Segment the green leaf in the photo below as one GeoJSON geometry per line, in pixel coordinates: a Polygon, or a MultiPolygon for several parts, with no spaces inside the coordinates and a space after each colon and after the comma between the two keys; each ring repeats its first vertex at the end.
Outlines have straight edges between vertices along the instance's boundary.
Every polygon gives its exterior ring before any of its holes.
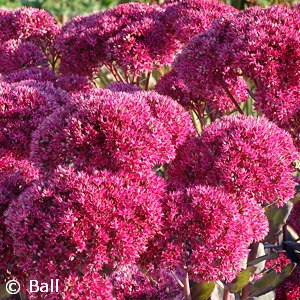
{"type": "Polygon", "coordinates": [[[230,284],[229,289],[231,293],[237,293],[243,289],[249,282],[251,277],[254,273],[256,269],[256,267],[252,266],[250,266],[240,272],[237,276],[235,280],[230,284]]]}
{"type": "Polygon", "coordinates": [[[252,266],[256,265],[261,262],[267,260],[271,259],[275,259],[275,258],[279,257],[280,252],[275,252],[277,253],[274,253],[266,255],[261,256],[252,261],[247,264],[250,266],[252,266]]]}
{"type": "Polygon", "coordinates": [[[293,205],[290,201],[282,207],[273,207],[266,209],[266,214],[268,218],[270,226],[270,229],[265,241],[270,242],[272,243],[275,239],[276,241],[276,236],[280,231],[285,223],[288,217],[293,205]]]}
{"type": "Polygon", "coordinates": [[[6,288],[6,284],[1,284],[0,287],[0,299],[6,299],[11,296],[10,295],[10,294],[7,293],[6,288]]]}
{"type": "Polygon", "coordinates": [[[214,289],[215,285],[215,283],[213,282],[206,282],[202,283],[195,283],[191,288],[192,299],[199,300],[205,300],[209,299],[210,296],[214,289]]]}
{"type": "Polygon", "coordinates": [[[279,285],[291,274],[294,269],[296,265],[295,263],[290,263],[290,264],[283,268],[281,273],[277,273],[273,270],[269,272],[252,284],[251,288],[251,296],[253,297],[257,297],[267,293],[273,290],[279,285]]]}

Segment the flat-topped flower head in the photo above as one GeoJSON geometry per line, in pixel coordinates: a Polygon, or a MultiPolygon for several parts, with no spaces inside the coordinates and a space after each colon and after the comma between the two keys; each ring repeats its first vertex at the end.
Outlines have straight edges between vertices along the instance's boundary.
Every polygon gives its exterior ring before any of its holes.
{"type": "Polygon", "coordinates": [[[295,148],[290,135],[265,118],[255,118],[251,116],[229,116],[223,117],[218,121],[205,128],[201,137],[202,143],[206,145],[212,163],[206,171],[207,180],[210,184],[217,185],[223,185],[227,191],[241,195],[248,195],[260,203],[265,204],[269,204],[275,202],[279,207],[295,195],[295,184],[293,178],[294,167],[292,165],[294,161],[298,159],[298,153],[295,148]]]}
{"type": "Polygon", "coordinates": [[[8,75],[13,72],[19,71],[33,67],[48,67],[47,59],[41,50],[38,46],[31,42],[22,42],[18,40],[10,40],[0,45],[0,73],[5,74],[3,75],[8,75]]]}
{"type": "Polygon", "coordinates": [[[38,165],[48,171],[55,169],[58,164],[73,165],[78,169],[85,170],[92,168],[102,169],[106,168],[113,169],[124,168],[131,170],[151,169],[156,165],[162,165],[171,161],[175,156],[175,152],[178,146],[183,143],[187,135],[193,133],[192,125],[188,115],[181,106],[171,99],[153,92],[113,92],[108,89],[94,89],[87,92],[74,95],[69,106],[56,112],[42,123],[34,134],[31,147],[31,159],[38,165]]]}
{"type": "MultiPolygon", "coordinates": [[[[178,270],[187,271],[193,280],[213,281],[222,280],[229,282],[236,276],[241,268],[241,262],[248,254],[248,246],[256,239],[250,217],[245,217],[244,212],[239,209],[240,205],[239,200],[234,195],[226,194],[222,188],[217,188],[201,185],[197,185],[191,188],[184,189],[169,193],[164,199],[163,203],[164,221],[161,231],[151,243],[146,253],[142,255],[141,262],[147,265],[151,265],[163,267],[173,270],[178,270]]],[[[260,207],[262,213],[260,218],[256,219],[263,233],[260,238],[264,237],[268,230],[268,223],[266,218],[263,213],[263,209],[260,207]]]]}
{"type": "Polygon", "coordinates": [[[210,111],[219,112],[223,113],[227,110],[233,110],[235,106],[232,100],[232,96],[238,104],[248,99],[247,84],[234,69],[224,64],[218,62],[220,44],[213,30],[208,30],[207,32],[194,36],[183,49],[181,54],[178,55],[174,64],[174,70],[177,74],[177,84],[183,85],[183,91],[186,98],[190,98],[194,102],[202,103],[208,107],[210,111]]]}
{"type": "Polygon", "coordinates": [[[1,29],[0,36],[0,40],[2,43],[11,39],[26,41],[31,41],[44,50],[48,47],[52,45],[53,40],[54,36],[59,32],[59,28],[55,20],[49,13],[44,10],[40,9],[26,7],[22,7],[9,11],[3,11],[0,14],[0,25],[1,29]]]}
{"type": "Polygon", "coordinates": [[[59,169],[46,179],[35,182],[30,186],[17,198],[12,200],[5,214],[5,220],[9,233],[13,240],[14,253],[18,261],[18,265],[23,273],[23,280],[35,279],[47,282],[53,277],[61,281],[61,293],[66,289],[77,291],[77,286],[63,285],[76,274],[80,273],[87,278],[78,279],[78,284],[83,285],[90,275],[98,273],[104,278],[120,264],[133,263],[146,248],[148,242],[160,229],[162,214],[160,200],[163,194],[164,186],[163,179],[152,173],[144,174],[131,174],[124,172],[113,173],[108,171],[99,172],[89,175],[83,172],[77,172],[72,169],[59,169]]]}
{"type": "Polygon", "coordinates": [[[0,135],[0,141],[1,147],[14,151],[20,155],[28,157],[30,150],[29,150],[32,133],[44,119],[68,101],[68,96],[64,91],[54,88],[53,84],[49,82],[39,82],[32,80],[13,83],[0,82],[0,104],[2,108],[0,115],[0,124],[2,129],[0,135]]]}
{"type": "Polygon", "coordinates": [[[231,14],[239,12],[232,6],[228,5],[216,0],[187,0],[179,1],[165,1],[161,7],[165,9],[163,19],[169,29],[177,40],[183,45],[185,44],[194,36],[208,30],[212,23],[217,19],[228,13],[231,14]]]}
{"type": "Polygon", "coordinates": [[[91,77],[104,64],[110,68],[119,67],[125,72],[138,76],[147,71],[152,71],[154,67],[158,67],[169,64],[173,61],[175,53],[173,47],[168,41],[173,37],[166,35],[165,27],[158,17],[160,10],[158,6],[135,2],[133,3],[122,4],[102,12],[98,12],[86,17],[78,17],[71,20],[64,25],[56,40],[57,49],[62,53],[60,69],[61,73],[74,73],[85,76],[91,77]]]}

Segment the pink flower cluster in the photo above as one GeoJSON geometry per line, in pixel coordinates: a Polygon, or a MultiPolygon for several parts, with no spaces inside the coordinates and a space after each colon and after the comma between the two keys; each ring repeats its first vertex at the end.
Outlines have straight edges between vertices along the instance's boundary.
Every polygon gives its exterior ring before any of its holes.
{"type": "Polygon", "coordinates": [[[271,269],[275,270],[275,272],[280,273],[284,267],[291,263],[291,261],[287,256],[285,253],[280,253],[278,257],[274,259],[268,260],[267,260],[265,264],[265,268],[266,270],[271,269]]]}
{"type": "MultiPolygon", "coordinates": [[[[23,8],[10,11],[0,10],[0,238],[0,277],[3,282],[16,277],[27,291],[30,278],[48,283],[49,278],[60,279],[59,293],[45,294],[42,299],[112,299],[183,299],[181,282],[187,272],[192,282],[219,281],[229,283],[238,275],[249,252],[249,245],[264,240],[270,227],[264,208],[269,205],[282,206],[293,197],[295,185],[293,162],[299,158],[297,150],[299,121],[299,20],[297,8],[274,6],[268,9],[254,8],[240,12],[215,0],[169,0],[162,4],[127,3],[84,17],[76,17],[60,27],[44,10],[23,8]],[[224,115],[246,100],[249,93],[245,78],[255,84],[256,109],[267,117],[224,115]],[[209,116],[213,124],[202,128],[201,136],[197,134],[187,109],[193,109],[199,117],[209,116]],[[169,66],[174,62],[172,70],[159,79],[154,91],[148,91],[161,67],[169,66]],[[116,81],[108,84],[112,75],[116,81]]],[[[298,295],[294,284],[299,269],[277,291],[277,295],[298,295]]],[[[277,260],[268,262],[267,267],[278,270],[289,261],[281,254],[277,260]]],[[[288,224],[298,231],[298,203],[288,219],[288,224]]],[[[28,294],[28,299],[41,299],[40,295],[28,294]]]]}
{"type": "MultiPolygon", "coordinates": [[[[186,270],[195,281],[199,280],[208,281],[226,280],[228,282],[234,279],[241,269],[241,261],[248,255],[248,247],[253,240],[263,238],[268,230],[268,223],[262,212],[255,224],[259,227],[254,233],[249,214],[253,217],[252,212],[244,212],[240,207],[242,201],[234,195],[228,194],[221,188],[202,185],[197,185],[191,188],[170,192],[164,199],[163,205],[164,219],[164,225],[161,231],[150,244],[149,248],[142,258],[142,262],[146,265],[152,265],[175,270],[177,269],[186,270]]],[[[242,202],[246,205],[246,199],[242,202]]]]}
{"type": "Polygon", "coordinates": [[[22,156],[28,157],[30,152],[29,147],[31,139],[31,135],[33,132],[43,120],[61,106],[66,104],[68,100],[68,95],[64,91],[57,89],[49,82],[39,82],[31,80],[12,83],[0,82],[0,105],[2,108],[0,112],[0,125],[2,129],[0,135],[0,149],[7,149],[12,150],[22,156]]]}
{"type": "Polygon", "coordinates": [[[119,5],[111,9],[85,17],[78,17],[73,19],[64,25],[56,40],[56,44],[62,55],[60,69],[62,73],[73,73],[91,77],[104,64],[114,73],[115,65],[120,68],[125,72],[126,76],[130,74],[137,76],[146,71],[152,71],[155,66],[157,67],[171,63],[174,57],[174,50],[169,45],[170,36],[165,36],[165,28],[159,19],[158,14],[160,10],[158,6],[139,3],[130,3],[119,5]]]}
{"type": "MultiPolygon", "coordinates": [[[[154,173],[154,169],[174,159],[177,149],[194,130],[188,115],[181,106],[171,99],[152,92],[144,92],[134,86],[119,84],[112,85],[107,89],[92,89],[81,77],[65,76],[55,83],[65,85],[69,95],[49,82],[23,81],[12,83],[1,82],[2,121],[1,152],[4,158],[1,162],[0,199],[3,205],[1,212],[1,234],[4,238],[0,246],[0,254],[3,262],[0,267],[6,277],[15,276],[26,286],[31,278],[45,282],[53,276],[68,284],[60,287],[60,295],[49,295],[50,299],[57,297],[72,299],[80,296],[86,299],[112,299],[112,279],[105,278],[120,266],[134,263],[147,248],[148,242],[159,232],[162,222],[162,199],[165,189],[165,181],[154,173]],[[81,81],[83,90],[75,90],[81,81]],[[12,156],[12,163],[6,159],[12,156]]],[[[170,285],[165,282],[160,293],[170,285]]],[[[158,293],[156,288],[152,286],[153,293],[158,293]]]]}
{"type": "Polygon", "coordinates": [[[42,123],[34,134],[31,145],[31,160],[38,166],[50,171],[54,169],[59,165],[73,165],[78,169],[82,170],[107,168],[115,170],[119,168],[125,168],[129,170],[137,170],[146,168],[150,170],[155,166],[170,162],[174,158],[177,147],[184,143],[186,136],[193,132],[192,126],[188,116],[181,106],[169,98],[152,92],[137,91],[133,93],[120,92],[100,89],[101,90],[90,90],[85,93],[75,94],[68,105],[64,108],[56,111],[42,123]]]}
{"type": "Polygon", "coordinates": [[[178,157],[169,168],[169,174],[171,182],[189,185],[200,183],[205,183],[216,186],[221,185],[229,192],[239,195],[245,195],[262,204],[276,203],[281,206],[294,196],[293,162],[298,159],[298,154],[288,133],[278,127],[264,118],[256,118],[249,116],[230,116],[222,118],[204,129],[200,139],[191,139],[180,150],[178,157]]]}
{"type": "Polygon", "coordinates": [[[81,285],[84,279],[79,273],[86,275],[93,274],[97,271],[104,274],[106,269],[114,270],[121,263],[129,263],[135,260],[145,249],[147,242],[159,230],[161,219],[161,207],[160,200],[164,188],[163,179],[153,174],[132,174],[122,171],[115,173],[107,171],[96,172],[92,175],[70,169],[58,169],[51,175],[34,183],[22,192],[20,196],[13,198],[5,214],[5,223],[13,242],[15,258],[18,262],[18,267],[22,270],[24,283],[31,279],[35,279],[45,282],[49,278],[56,278],[61,279],[61,290],[68,291],[73,289],[72,285],[63,286],[66,279],[77,274],[77,279],[81,285]]]}
{"type": "Polygon", "coordinates": [[[162,19],[168,29],[177,41],[182,45],[186,44],[194,36],[207,30],[215,20],[227,14],[231,14],[239,12],[232,6],[226,5],[222,2],[214,0],[210,1],[206,0],[183,0],[179,1],[175,0],[168,0],[163,3],[162,8],[164,9],[164,13],[162,19]]]}
{"type": "Polygon", "coordinates": [[[248,254],[248,247],[252,242],[262,240],[268,232],[269,225],[262,205],[273,203],[280,206],[287,202],[294,194],[293,168],[292,163],[298,156],[290,136],[267,119],[241,116],[224,117],[204,129],[201,137],[191,137],[177,150],[177,156],[167,169],[168,181],[168,193],[163,200],[164,223],[161,231],[151,243],[148,250],[142,259],[143,264],[186,270],[196,280],[212,281],[221,280],[232,281],[241,268],[241,261],[248,254]]]}
{"type": "Polygon", "coordinates": [[[14,254],[11,237],[8,233],[5,223],[5,219],[4,214],[8,207],[11,201],[17,197],[30,185],[32,181],[38,179],[38,171],[34,168],[30,162],[25,159],[15,156],[11,151],[0,151],[0,201],[1,205],[0,214],[0,264],[1,280],[3,280],[8,276],[9,276],[13,269],[15,274],[21,273],[22,270],[18,269],[16,258],[14,254]]]}
{"type": "Polygon", "coordinates": [[[300,279],[300,269],[298,266],[283,284],[277,289],[276,290],[276,300],[296,300],[300,298],[300,284],[299,286],[300,279]]]}
{"type": "Polygon", "coordinates": [[[206,30],[216,18],[226,13],[232,13],[236,11],[233,7],[222,4],[217,1],[210,2],[205,0],[188,1],[167,3],[160,6],[140,3],[131,3],[119,5],[103,12],[99,12],[86,17],[76,17],[64,25],[56,40],[57,49],[62,53],[60,69],[62,73],[74,73],[89,77],[98,72],[103,63],[120,80],[117,73],[116,67],[121,69],[124,73],[126,81],[132,81],[129,76],[139,77],[142,73],[151,72],[154,68],[169,65],[173,62],[175,55],[192,36],[206,30]]]}
{"type": "Polygon", "coordinates": [[[45,11],[40,9],[30,8],[20,8],[9,11],[0,10],[0,25],[1,29],[0,38],[1,43],[5,42],[12,39],[24,41],[29,41],[34,43],[38,45],[41,49],[45,51],[53,42],[53,38],[59,32],[59,28],[56,24],[55,20],[49,13],[45,11]]]}
{"type": "Polygon", "coordinates": [[[208,104],[211,108],[223,111],[231,108],[232,97],[238,103],[247,99],[247,86],[241,76],[251,79],[255,86],[254,96],[256,101],[255,106],[258,111],[263,113],[266,117],[288,131],[293,137],[295,144],[299,146],[299,60],[300,36],[298,11],[284,6],[272,6],[265,9],[258,7],[251,8],[238,13],[225,15],[214,22],[211,28],[205,32],[192,38],[177,58],[174,67],[175,71],[178,75],[176,80],[185,86],[185,92],[201,100],[208,104]]]}

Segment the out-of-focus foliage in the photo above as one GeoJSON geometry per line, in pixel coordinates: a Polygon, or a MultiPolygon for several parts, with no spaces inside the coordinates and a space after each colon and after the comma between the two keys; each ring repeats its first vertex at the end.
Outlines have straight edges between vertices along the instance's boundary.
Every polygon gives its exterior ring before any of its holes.
{"type": "MultiPolygon", "coordinates": [[[[63,23],[69,19],[75,16],[80,15],[85,15],[123,3],[132,2],[136,2],[153,3],[155,2],[160,4],[164,2],[164,0],[135,0],[137,1],[126,0],[60,0],[0,0],[0,8],[11,9],[22,6],[26,6],[30,7],[41,8],[46,10],[54,16],[59,22],[63,23]]],[[[266,7],[273,4],[281,4],[290,5],[297,2],[297,0],[222,0],[227,4],[231,5],[236,8],[241,10],[251,6],[260,5],[258,6],[266,7]]]]}
{"type": "Polygon", "coordinates": [[[80,15],[87,15],[91,13],[117,5],[121,3],[130,2],[125,0],[84,0],[36,0],[0,0],[0,8],[10,9],[18,7],[25,6],[45,9],[50,13],[62,23],[75,16],[80,15]]]}

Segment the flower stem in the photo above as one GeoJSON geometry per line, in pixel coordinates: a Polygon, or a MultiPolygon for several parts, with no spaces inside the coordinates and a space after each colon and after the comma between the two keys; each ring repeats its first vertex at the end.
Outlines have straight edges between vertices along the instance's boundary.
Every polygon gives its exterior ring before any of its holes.
{"type": "Polygon", "coordinates": [[[191,293],[190,289],[189,280],[188,272],[186,272],[184,276],[184,294],[185,300],[192,300],[191,293]]]}
{"type": "MultiPolygon", "coordinates": [[[[255,242],[257,243],[252,243],[250,246],[250,252],[249,252],[247,261],[248,263],[252,261],[256,258],[259,245],[259,243],[255,242]]],[[[241,300],[245,300],[249,298],[250,298],[250,294],[251,286],[250,281],[242,290],[241,300]]]]}
{"type": "Polygon", "coordinates": [[[244,115],[244,113],[240,107],[230,91],[227,87],[224,87],[224,89],[226,93],[233,103],[238,111],[240,112],[240,114],[244,115]]]}
{"type": "Polygon", "coordinates": [[[151,72],[148,72],[146,79],[145,88],[146,92],[149,88],[149,83],[151,75],[151,72]]]}

